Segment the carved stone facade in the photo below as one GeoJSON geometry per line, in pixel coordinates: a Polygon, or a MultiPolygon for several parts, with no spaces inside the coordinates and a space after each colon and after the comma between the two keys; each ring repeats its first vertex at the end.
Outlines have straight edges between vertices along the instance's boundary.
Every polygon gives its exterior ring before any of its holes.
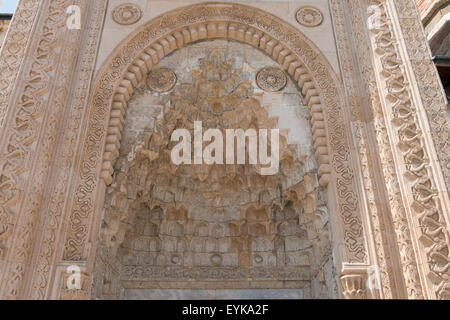
{"type": "Polygon", "coordinates": [[[414,0],[364,0],[187,2],[150,0],[122,1],[20,0],[0,57],[0,298],[5,299],[69,299],[186,298],[195,290],[228,295],[244,288],[250,297],[385,299],[450,299],[449,132],[447,101],[432,60],[414,0]],[[202,121],[204,129],[280,130],[278,174],[262,176],[260,164],[173,164],[170,155],[176,144],[170,137],[177,128],[196,133],[196,121],[202,121]],[[67,28],[68,6],[79,6],[81,29],[67,28]]]}
{"type": "Polygon", "coordinates": [[[2,45],[8,29],[12,16],[13,15],[7,14],[1,14],[0,12],[0,49],[2,45]]]}

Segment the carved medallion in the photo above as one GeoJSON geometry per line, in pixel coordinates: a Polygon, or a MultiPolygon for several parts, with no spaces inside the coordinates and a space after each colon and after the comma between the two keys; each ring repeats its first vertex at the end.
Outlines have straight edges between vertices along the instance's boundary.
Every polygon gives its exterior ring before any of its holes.
{"type": "Polygon", "coordinates": [[[162,93],[163,92],[167,92],[171,90],[176,85],[177,81],[177,76],[172,70],[168,68],[162,67],[163,68],[158,68],[150,71],[148,75],[147,82],[149,88],[153,91],[162,93]]]}
{"type": "Polygon", "coordinates": [[[118,6],[113,10],[112,15],[114,21],[119,24],[126,25],[130,25],[135,23],[139,21],[142,17],[143,13],[140,7],[135,4],[129,3],[125,3],[127,4],[122,4],[118,6]]]}
{"type": "Polygon", "coordinates": [[[321,11],[317,8],[312,6],[303,6],[297,11],[296,15],[296,19],[298,23],[304,26],[309,27],[315,27],[321,25],[323,21],[323,15],[321,11]]]}
{"type": "Polygon", "coordinates": [[[257,72],[256,78],[256,83],[262,90],[270,92],[277,92],[282,90],[287,84],[287,78],[284,71],[278,68],[274,67],[266,67],[257,72]]]}

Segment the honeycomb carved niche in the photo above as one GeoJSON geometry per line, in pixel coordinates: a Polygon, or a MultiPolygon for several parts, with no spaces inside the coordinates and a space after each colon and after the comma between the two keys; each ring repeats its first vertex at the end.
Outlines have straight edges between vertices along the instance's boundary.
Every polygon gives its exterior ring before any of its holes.
{"type": "Polygon", "coordinates": [[[115,22],[121,25],[131,25],[136,23],[142,18],[143,14],[142,10],[138,5],[131,3],[127,3],[119,5],[113,9],[112,13],[112,17],[115,22]]]}
{"type": "MultiPolygon", "coordinates": [[[[185,48],[162,60],[154,67],[157,71],[172,65],[179,80],[169,93],[162,95],[148,88],[148,78],[142,78],[129,101],[122,134],[122,143],[115,166],[114,178],[107,191],[100,254],[111,268],[120,271],[120,280],[130,288],[143,281],[146,288],[158,287],[168,282],[180,287],[188,287],[188,281],[195,280],[198,286],[220,288],[233,286],[234,281],[244,281],[240,286],[261,286],[268,281],[277,286],[285,282],[309,295],[319,269],[330,260],[327,211],[322,189],[319,184],[310,124],[311,115],[302,95],[291,80],[287,79],[282,93],[262,90],[257,84],[257,72],[275,63],[248,45],[222,40],[214,40],[196,44],[185,48]],[[280,128],[280,173],[274,176],[260,176],[255,165],[175,165],[171,163],[169,152],[174,144],[169,135],[177,128],[193,129],[193,120],[201,120],[210,128],[280,128]],[[284,127],[288,118],[297,120],[297,125],[284,127]]],[[[97,270],[98,277],[108,268],[103,266],[97,270]]]]}

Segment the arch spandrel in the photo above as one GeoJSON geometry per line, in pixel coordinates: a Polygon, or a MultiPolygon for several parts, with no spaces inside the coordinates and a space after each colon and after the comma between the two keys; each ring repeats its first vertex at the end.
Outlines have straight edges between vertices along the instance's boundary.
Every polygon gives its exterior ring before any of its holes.
{"type": "Polygon", "coordinates": [[[97,226],[101,215],[97,204],[102,197],[102,180],[108,185],[113,171],[112,167],[120,145],[122,123],[128,100],[132,94],[136,85],[159,60],[172,51],[199,40],[226,38],[247,43],[271,55],[298,85],[300,90],[305,96],[313,118],[312,123],[316,154],[322,186],[327,186],[333,195],[329,201],[330,211],[337,223],[333,226],[335,246],[344,248],[340,254],[340,261],[365,264],[367,259],[359,208],[348,137],[350,130],[345,111],[341,82],[324,56],[313,43],[294,27],[269,13],[249,6],[226,3],[202,3],[174,10],[154,19],[137,29],[114,50],[100,69],[93,84],[88,113],[87,128],[75,195],[70,214],[68,232],[65,244],[64,259],[68,261],[85,260],[89,235],[89,222],[97,226]]]}

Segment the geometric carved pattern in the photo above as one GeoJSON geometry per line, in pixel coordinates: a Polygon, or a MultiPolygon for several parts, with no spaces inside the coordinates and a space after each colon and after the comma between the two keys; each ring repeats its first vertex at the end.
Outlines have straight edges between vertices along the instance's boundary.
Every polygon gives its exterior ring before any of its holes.
{"type": "MultiPolygon", "coordinates": [[[[365,109],[363,97],[374,94],[364,88],[369,88],[368,81],[364,85],[362,95],[356,86],[361,73],[365,81],[370,72],[360,72],[355,66],[359,63],[352,54],[351,40],[347,35],[352,34],[356,44],[357,56],[362,70],[373,70],[370,58],[371,52],[363,47],[369,44],[369,39],[366,35],[366,18],[360,15],[361,10],[360,6],[365,4],[356,1],[347,3],[337,0],[333,0],[330,2],[336,33],[337,47],[342,69],[347,71],[342,74],[347,94],[346,94],[352,117],[352,129],[359,157],[361,171],[360,175],[363,179],[363,186],[366,197],[368,222],[373,230],[373,242],[377,255],[377,260],[371,263],[372,267],[377,266],[379,270],[381,288],[375,288],[377,292],[371,291],[371,298],[391,299],[397,297],[397,292],[404,292],[401,287],[395,286],[394,267],[396,260],[391,258],[393,248],[389,246],[389,235],[392,231],[390,224],[385,222],[386,216],[390,213],[385,209],[388,205],[381,205],[377,198],[377,194],[380,188],[378,184],[383,188],[384,182],[376,179],[376,160],[374,156],[377,152],[377,146],[370,142],[369,136],[375,134],[365,122],[371,115],[370,108],[365,109]],[[344,22],[350,18],[353,26],[344,22]],[[345,13],[347,9],[350,14],[345,13]],[[345,6],[349,6],[348,10],[345,6]]],[[[370,106],[378,100],[375,95],[370,106]]],[[[394,166],[390,160],[390,166],[394,166]]]]}
{"type": "Polygon", "coordinates": [[[35,0],[31,1],[27,1],[23,6],[19,6],[14,17],[15,22],[14,25],[19,27],[11,27],[9,37],[0,45],[2,48],[2,54],[0,57],[0,75],[2,76],[0,82],[0,129],[2,129],[7,110],[10,94],[13,88],[14,81],[17,77],[22,60],[31,32],[32,27],[36,17],[40,2],[39,0],[35,0]]]}
{"type": "MultiPolygon", "coordinates": [[[[82,126],[80,116],[83,112],[87,103],[89,88],[89,81],[95,67],[95,57],[97,53],[97,46],[100,36],[99,27],[103,24],[106,0],[100,0],[94,2],[90,1],[88,6],[84,11],[88,12],[84,25],[85,34],[82,38],[79,55],[81,63],[72,84],[76,89],[70,102],[67,107],[70,111],[63,121],[62,125],[65,129],[60,141],[58,153],[58,168],[51,173],[56,184],[52,185],[47,191],[49,195],[47,205],[43,214],[45,214],[41,238],[37,252],[36,267],[32,272],[33,282],[29,297],[31,299],[46,299],[59,297],[59,293],[49,293],[48,288],[54,285],[51,280],[53,276],[60,277],[60,272],[52,273],[52,266],[55,262],[55,256],[58,250],[58,246],[55,240],[64,225],[64,216],[66,199],[70,193],[71,169],[75,160],[73,150],[82,126]]],[[[80,294],[84,296],[86,292],[81,293],[70,289],[65,294],[66,298],[69,293],[75,295],[80,294]]]]}
{"type": "MultiPolygon", "coordinates": [[[[85,51],[76,59],[70,60],[78,49],[72,45],[79,40],[78,36],[65,42],[64,24],[67,4],[76,4],[85,8],[87,1],[43,0],[20,1],[0,62],[0,132],[2,152],[0,168],[0,266],[1,282],[2,298],[20,298],[26,290],[34,299],[48,297],[54,265],[59,260],[54,239],[65,235],[59,233],[64,211],[68,211],[68,232],[64,255],[67,260],[82,262],[87,260],[91,247],[87,236],[98,218],[97,204],[98,174],[103,165],[103,178],[108,182],[109,165],[114,163],[114,153],[120,146],[122,119],[127,102],[138,80],[167,54],[197,40],[227,38],[251,44],[269,54],[299,85],[306,97],[311,110],[315,147],[323,184],[327,185],[332,169],[337,201],[336,215],[341,217],[346,259],[350,261],[366,261],[353,174],[345,135],[349,132],[341,110],[346,104],[342,98],[337,79],[316,49],[290,27],[271,15],[243,5],[220,6],[196,5],[169,13],[162,19],[157,19],[127,43],[121,45],[99,72],[87,109],[85,99],[90,88],[90,79],[102,24],[106,1],[99,1],[97,23],[88,31],[82,30],[85,51]],[[57,152],[63,156],[65,174],[49,174],[48,170],[57,137],[56,128],[62,123],[70,125],[62,140],[71,146],[81,145],[81,166],[69,146],[57,152]],[[70,66],[77,60],[81,62],[73,101],[68,108],[70,120],[62,121],[61,112],[70,82],[70,66]],[[67,200],[73,184],[75,190],[73,203],[67,200]],[[59,182],[45,187],[46,176],[59,182]],[[33,30],[39,31],[47,31],[32,39],[33,30]],[[33,57],[33,63],[24,63],[23,57],[33,57]],[[78,142],[78,136],[83,138],[86,118],[86,139],[78,142]],[[71,179],[73,167],[78,177],[71,179]],[[50,189],[49,198],[41,196],[50,189]],[[42,137],[43,143],[37,143],[36,137],[42,137]],[[25,284],[24,279],[34,279],[25,284]]],[[[351,0],[347,3],[353,19],[358,16],[352,35],[357,43],[364,87],[370,90],[370,106],[378,118],[373,120],[383,174],[389,196],[387,207],[395,229],[396,243],[392,246],[399,250],[408,297],[449,297],[449,265],[448,202],[442,194],[442,178],[436,177],[435,151],[430,147],[428,128],[419,120],[426,112],[444,176],[448,186],[450,167],[448,160],[448,116],[435,69],[431,62],[413,0],[389,0],[381,2],[382,26],[373,30],[377,75],[373,70],[370,44],[360,40],[366,36],[365,16],[366,2],[351,0]],[[429,295],[421,285],[420,280],[428,281],[433,292],[429,295]]],[[[372,198],[368,165],[363,122],[358,122],[354,132],[363,167],[364,192],[372,198]]],[[[348,273],[340,278],[346,297],[364,296],[364,274],[348,273]]],[[[83,271],[83,290],[75,294],[64,288],[62,298],[89,297],[90,274],[83,271]]],[[[116,20],[126,24],[143,16],[140,10],[123,10],[116,20]]],[[[360,118],[357,100],[350,95],[347,105],[351,106],[352,116],[360,118]]],[[[347,56],[341,66],[347,82],[352,66],[347,56]]],[[[334,24],[342,29],[347,21],[337,19],[334,24]]],[[[298,22],[315,21],[314,14],[298,22]]],[[[374,226],[374,233],[387,231],[374,226]]],[[[386,254],[384,261],[393,258],[386,254]]]]}
{"type": "MultiPolygon", "coordinates": [[[[400,0],[395,2],[399,16],[400,25],[405,39],[405,44],[413,71],[416,77],[421,99],[426,111],[431,133],[442,170],[447,189],[450,195],[450,135],[450,116],[446,99],[441,87],[438,74],[435,66],[431,59],[430,51],[427,45],[427,39],[424,33],[417,10],[413,1],[400,0]]],[[[445,1],[437,2],[436,3],[445,3],[445,1]]]]}
{"type": "MultiPolygon", "coordinates": [[[[84,0],[67,1],[53,0],[37,1],[19,1],[0,59],[0,119],[8,111],[9,117],[2,127],[2,160],[7,160],[0,164],[0,227],[1,233],[5,222],[8,228],[0,245],[3,249],[0,263],[1,285],[1,299],[12,299],[28,297],[35,299],[48,297],[49,281],[54,270],[56,241],[60,228],[59,219],[62,215],[62,204],[67,198],[64,193],[56,195],[49,192],[49,188],[55,185],[46,183],[59,140],[58,132],[66,106],[67,96],[72,88],[71,83],[83,33],[78,30],[71,30],[66,27],[67,7],[72,4],[79,6],[84,14],[88,1],[84,0]],[[40,224],[45,221],[44,227],[37,232],[40,224]],[[16,74],[20,66],[22,73],[16,74]],[[10,217],[5,217],[2,213],[8,213],[10,217]],[[5,109],[9,101],[9,110],[5,109]]],[[[77,115],[63,133],[70,136],[79,122],[85,103],[81,103],[71,110],[77,115]]],[[[87,58],[84,54],[81,59],[83,68],[86,64],[94,65],[95,50],[90,49],[87,58]]],[[[84,82],[74,95],[76,98],[88,96],[89,85],[84,82]]],[[[103,19],[105,9],[104,0],[94,2],[103,7],[97,16],[103,19]]],[[[83,69],[83,79],[90,79],[92,69],[83,69]]],[[[67,180],[62,179],[57,186],[64,190],[68,187],[67,180]]],[[[97,25],[89,35],[94,37],[100,33],[101,28],[97,25]]],[[[93,46],[97,47],[98,39],[88,38],[93,46]]],[[[73,160],[73,148],[65,156],[73,160]]],[[[69,164],[66,177],[71,174],[69,164]]],[[[79,103],[74,97],[73,102],[79,103]]]]}

